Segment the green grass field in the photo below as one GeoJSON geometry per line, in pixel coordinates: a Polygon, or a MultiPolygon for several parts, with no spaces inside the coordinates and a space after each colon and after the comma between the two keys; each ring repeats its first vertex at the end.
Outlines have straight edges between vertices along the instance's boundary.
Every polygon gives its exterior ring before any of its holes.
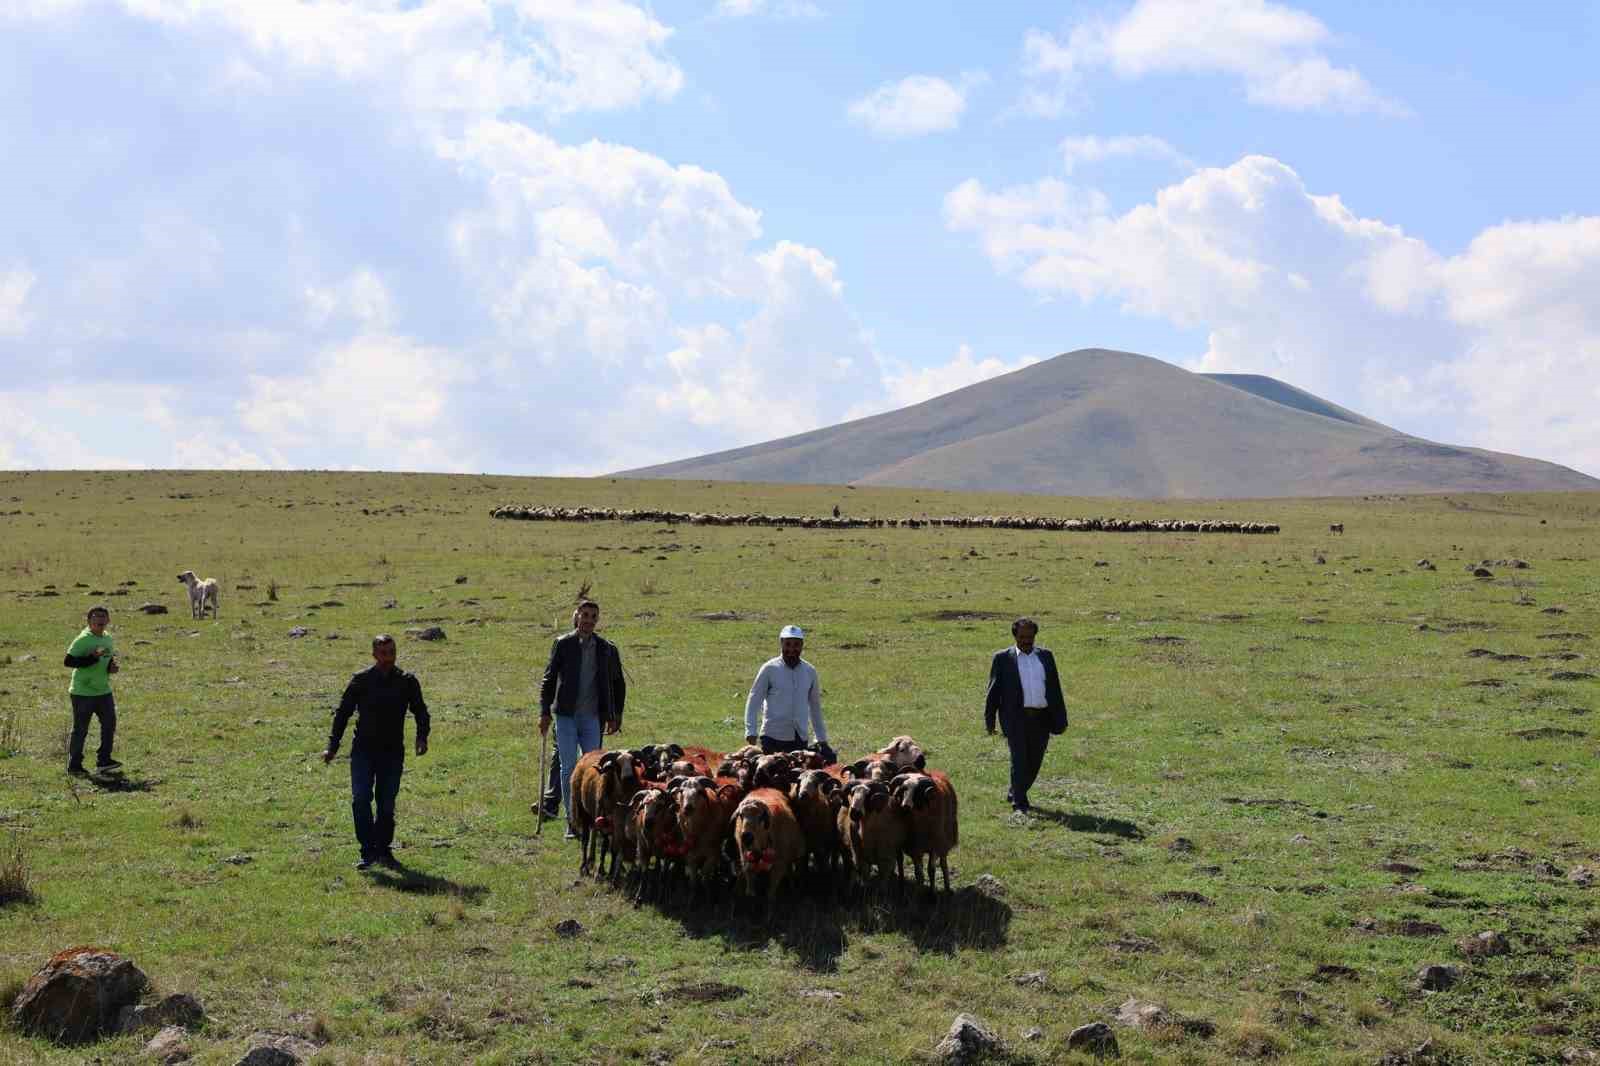
{"type": "MultiPolygon", "coordinates": [[[[1216,1030],[1117,1031],[1126,1062],[1559,1062],[1564,1048],[1600,1049],[1600,921],[1576,867],[1600,868],[1594,707],[1597,667],[1596,496],[1492,496],[1160,503],[692,483],[356,474],[29,473],[0,476],[0,854],[22,855],[35,899],[0,905],[0,983],[13,989],[57,949],[95,943],[133,957],[163,992],[194,992],[210,1014],[193,1061],[233,1064],[257,1029],[318,1035],[328,1063],[891,1063],[924,1059],[961,1009],[995,1027],[1021,1062],[1071,1062],[1066,1035],[1137,996],[1216,1030]],[[586,580],[629,672],[628,746],[660,740],[738,747],[746,688],[786,621],[807,626],[835,747],[850,757],[903,732],[916,736],[961,790],[962,842],[952,859],[956,898],[944,903],[796,899],[770,928],[751,910],[636,907],[607,888],[576,880],[577,851],[553,825],[534,838],[537,677],[586,580]],[[431,753],[408,759],[397,836],[410,878],[356,873],[345,760],[319,761],[334,703],[377,630],[399,636],[401,665],[420,674],[435,718],[431,753]],[[506,502],[860,515],[1026,512],[1277,520],[1281,536],[1059,534],[977,530],[817,531],[491,521],[490,506],[506,502]],[[1005,743],[982,732],[986,664],[1019,613],[1035,615],[1062,668],[1073,726],[1052,745],[1026,821],[1008,813],[1005,743]],[[62,652],[93,602],[108,602],[120,651],[118,751],[132,788],[105,792],[63,774],[68,713],[62,652]],[[221,621],[191,622],[178,571],[222,580],[221,621]],[[1418,992],[1413,975],[1430,962],[1459,964],[1463,980],[1449,992],[1418,992]],[[1489,928],[1506,933],[1510,954],[1468,960],[1455,942],[1489,928]],[[1514,557],[1532,565],[1478,580],[1464,566],[1514,557]],[[441,624],[446,641],[419,643],[406,628],[441,624]],[[554,926],[575,917],[585,931],[568,940],[554,926]]],[[[0,1029],[0,1062],[134,1061],[143,1038],[60,1049],[0,1029]]]]}

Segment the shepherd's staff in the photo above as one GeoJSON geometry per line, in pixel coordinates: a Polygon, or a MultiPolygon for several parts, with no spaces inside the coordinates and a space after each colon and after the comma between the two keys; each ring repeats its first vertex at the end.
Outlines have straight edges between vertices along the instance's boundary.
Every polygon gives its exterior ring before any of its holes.
{"type": "Polygon", "coordinates": [[[542,795],[544,786],[546,757],[548,742],[548,732],[542,732],[538,776],[535,783],[535,805],[538,811],[535,837],[540,836],[545,818],[545,806],[542,795]]]}

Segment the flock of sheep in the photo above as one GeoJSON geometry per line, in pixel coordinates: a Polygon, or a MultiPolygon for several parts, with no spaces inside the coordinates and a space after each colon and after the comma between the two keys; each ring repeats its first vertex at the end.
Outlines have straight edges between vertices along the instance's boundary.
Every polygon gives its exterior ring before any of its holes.
{"type": "Polygon", "coordinates": [[[753,745],[728,754],[674,744],[589,752],[580,759],[571,774],[573,826],[582,844],[580,872],[609,878],[614,886],[630,878],[639,897],[665,898],[675,884],[687,884],[696,900],[709,897],[731,882],[749,896],[765,890],[768,918],[781,885],[799,880],[832,889],[839,874],[852,883],[887,885],[892,870],[897,888],[904,885],[904,858],[911,857],[919,889],[926,859],[928,892],[935,895],[934,862],[938,862],[947,895],[951,891],[947,855],[958,844],[957,793],[944,772],[927,768],[925,755],[914,739],[902,736],[854,763],[823,765],[823,756],[812,750],[767,755],[753,745]]]}
{"type": "Polygon", "coordinates": [[[836,529],[951,527],[1076,532],[1158,532],[1275,534],[1281,531],[1277,523],[1212,520],[1089,518],[1061,518],[1023,515],[868,518],[842,517],[837,510],[830,516],[771,515],[759,513],[729,514],[605,508],[502,505],[491,510],[492,518],[531,521],[614,521],[721,526],[755,526],[836,529]]]}

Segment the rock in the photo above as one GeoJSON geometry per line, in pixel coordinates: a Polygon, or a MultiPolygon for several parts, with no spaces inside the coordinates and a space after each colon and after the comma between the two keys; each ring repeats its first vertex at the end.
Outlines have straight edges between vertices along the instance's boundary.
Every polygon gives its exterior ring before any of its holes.
{"type": "Polygon", "coordinates": [[[454,578],[454,583],[458,585],[466,584],[468,581],[468,576],[462,575],[454,578]]]}
{"type": "Polygon", "coordinates": [[[583,925],[578,920],[569,918],[558,923],[554,928],[557,935],[566,938],[573,938],[581,935],[585,930],[583,925]]]}
{"type": "Polygon", "coordinates": [[[1192,853],[1196,850],[1196,846],[1191,839],[1179,836],[1166,846],[1170,852],[1179,853],[1192,853]]]}
{"type": "Polygon", "coordinates": [[[170,1025],[161,1029],[148,1043],[144,1049],[144,1054],[164,1064],[173,1064],[188,1060],[192,1053],[187,1041],[187,1031],[178,1025],[170,1025]]]}
{"type": "Polygon", "coordinates": [[[147,602],[139,606],[137,610],[148,615],[157,615],[169,613],[167,606],[160,604],[147,602]]]}
{"type": "Polygon", "coordinates": [[[1428,964],[1417,971],[1416,977],[1419,988],[1429,991],[1443,991],[1452,987],[1460,980],[1460,969],[1452,964],[1428,964]]]}
{"type": "Polygon", "coordinates": [[[398,606],[396,599],[387,599],[383,605],[383,609],[396,609],[398,606]]]}
{"type": "Polygon", "coordinates": [[[1143,1030],[1169,1025],[1173,1020],[1169,1012],[1159,1004],[1130,997],[1119,1006],[1114,1015],[1114,1020],[1126,1027],[1143,1030]]]}
{"type": "Polygon", "coordinates": [[[1488,568],[1481,567],[1473,567],[1469,568],[1473,576],[1480,579],[1493,577],[1493,573],[1488,568]]]}
{"type": "Polygon", "coordinates": [[[29,653],[20,655],[16,658],[15,662],[19,664],[36,661],[36,655],[29,653]]]}
{"type": "Polygon", "coordinates": [[[1427,558],[1423,558],[1416,561],[1414,565],[1416,569],[1428,571],[1432,571],[1436,570],[1435,564],[1427,558]]]}
{"type": "Polygon", "coordinates": [[[1488,957],[1506,955],[1510,950],[1509,943],[1502,933],[1492,930],[1486,930],[1472,937],[1463,938],[1457,942],[1457,947],[1465,957],[1488,957]]]}
{"type": "Polygon", "coordinates": [[[1022,1034],[1023,1039],[1029,1041],[1037,1041],[1042,1040],[1045,1034],[1042,1028],[1038,1027],[1032,1027],[1022,1034]]]}
{"type": "Polygon", "coordinates": [[[262,1032],[251,1034],[248,1043],[248,1051],[234,1066],[297,1066],[315,1056],[320,1049],[316,1044],[295,1036],[262,1032]]]}
{"type": "Polygon", "coordinates": [[[1585,1063],[1600,1063],[1600,1053],[1590,1049],[1573,1046],[1567,1046],[1560,1051],[1560,1060],[1564,1063],[1574,1064],[1585,1063]]]}
{"type": "Polygon", "coordinates": [[[1043,971],[1032,971],[1016,975],[1013,979],[1015,984],[1021,987],[1045,988],[1048,984],[1048,974],[1043,971]]]}
{"type": "Polygon", "coordinates": [[[196,1028],[204,1022],[205,1016],[203,1007],[194,996],[183,993],[176,993],[168,996],[154,1004],[126,1006],[119,1012],[117,1031],[124,1033],[165,1027],[196,1028]]]}
{"type": "Polygon", "coordinates": [[[66,1043],[84,1042],[115,1028],[121,1009],[134,1003],[148,985],[147,977],[132,961],[104,949],[81,945],[56,954],[28,980],[12,1005],[12,1020],[20,1029],[66,1043]]]}
{"type": "Polygon", "coordinates": [[[421,628],[407,628],[406,634],[420,640],[429,641],[435,641],[447,639],[445,632],[440,626],[428,626],[421,628]]]}
{"type": "Polygon", "coordinates": [[[1004,884],[990,874],[982,874],[975,880],[974,887],[982,894],[996,899],[1005,898],[1007,891],[1004,884]]]}
{"type": "Polygon", "coordinates": [[[934,1054],[942,1060],[955,1066],[981,1062],[992,1057],[1002,1057],[1006,1054],[1004,1046],[997,1035],[970,1014],[962,1013],[956,1016],[947,1035],[934,1049],[934,1054]]]}
{"type": "Polygon", "coordinates": [[[1595,876],[1593,869],[1579,864],[1566,874],[1568,881],[1580,887],[1589,887],[1593,884],[1595,876]]]}
{"type": "Polygon", "coordinates": [[[296,626],[290,629],[287,635],[292,638],[300,638],[308,635],[309,631],[306,627],[300,626],[296,626]]]}
{"type": "Polygon", "coordinates": [[[1068,1050],[1086,1051],[1095,1055],[1105,1057],[1120,1057],[1120,1052],[1114,1032],[1109,1025],[1103,1022],[1094,1022],[1074,1029],[1067,1039],[1068,1050]]]}

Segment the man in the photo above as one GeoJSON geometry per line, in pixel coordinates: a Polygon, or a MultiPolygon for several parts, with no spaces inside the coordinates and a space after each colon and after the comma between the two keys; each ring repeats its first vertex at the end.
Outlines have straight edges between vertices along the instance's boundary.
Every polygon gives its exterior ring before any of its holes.
{"type": "Polygon", "coordinates": [[[836,760],[827,740],[827,732],[822,713],[819,677],[814,666],[802,658],[804,632],[798,625],[785,625],[779,635],[781,654],[765,662],[759,669],[748,696],[745,717],[747,745],[760,744],[765,754],[793,751],[808,747],[808,739],[814,732],[817,748],[829,764],[836,760]],[[761,725],[757,731],[758,714],[761,725]]]}
{"type": "Polygon", "coordinates": [[[403,770],[405,746],[404,723],[408,709],[416,721],[415,754],[426,755],[431,722],[417,677],[396,667],[397,648],[393,637],[382,633],[371,640],[374,666],[352,677],[335,712],[331,732],[321,760],[326,764],[333,760],[351,714],[358,714],[350,755],[354,827],[361,857],[355,868],[365,870],[376,864],[393,870],[401,867],[392,850],[395,824],[395,805],[403,770]],[[377,808],[375,820],[372,805],[375,797],[377,808]]]}
{"type": "Polygon", "coordinates": [[[96,606],[87,611],[86,626],[69,645],[63,661],[64,666],[72,669],[69,691],[73,720],[69,749],[68,773],[78,776],[88,775],[82,761],[90,718],[99,718],[99,743],[96,768],[101,772],[113,771],[122,765],[112,755],[116,726],[115,704],[108,675],[118,672],[113,640],[106,632],[109,621],[109,610],[103,606],[96,606]]]}
{"type": "Polygon", "coordinates": [[[1049,650],[1034,647],[1039,625],[1025,616],[1012,623],[1014,645],[993,655],[985,705],[985,725],[990,736],[995,733],[997,716],[1010,750],[1010,788],[1006,797],[1016,812],[1030,811],[1028,792],[1038,775],[1051,733],[1065,732],[1067,716],[1054,657],[1049,650]]]}
{"type": "Polygon", "coordinates": [[[598,603],[585,599],[574,614],[574,630],[555,641],[541,682],[539,732],[547,735],[554,714],[556,725],[556,760],[551,769],[550,790],[546,795],[547,813],[557,790],[568,817],[567,839],[576,839],[572,821],[570,775],[580,756],[601,746],[601,736],[620,733],[626,693],[626,685],[619,653],[615,645],[594,633],[601,612],[598,603]]]}

